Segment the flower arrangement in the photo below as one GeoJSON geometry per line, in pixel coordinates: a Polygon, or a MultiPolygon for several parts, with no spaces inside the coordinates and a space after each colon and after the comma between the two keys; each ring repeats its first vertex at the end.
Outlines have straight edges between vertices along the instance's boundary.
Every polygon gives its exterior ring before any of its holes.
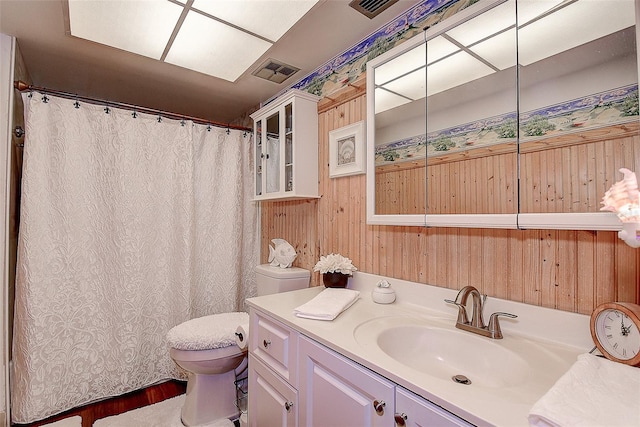
{"type": "Polygon", "coordinates": [[[352,264],[352,260],[341,255],[333,253],[325,256],[321,256],[319,260],[314,267],[314,271],[318,271],[322,274],[331,273],[341,273],[347,275],[351,275],[358,269],[352,264]]]}

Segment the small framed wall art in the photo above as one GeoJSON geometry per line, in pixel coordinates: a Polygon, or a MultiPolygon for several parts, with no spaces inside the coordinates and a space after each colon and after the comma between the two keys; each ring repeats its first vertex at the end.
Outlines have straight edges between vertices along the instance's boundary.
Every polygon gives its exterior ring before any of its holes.
{"type": "Polygon", "coordinates": [[[365,156],[365,122],[361,121],[329,132],[329,174],[331,178],[360,174],[364,174],[366,169],[365,156]]]}

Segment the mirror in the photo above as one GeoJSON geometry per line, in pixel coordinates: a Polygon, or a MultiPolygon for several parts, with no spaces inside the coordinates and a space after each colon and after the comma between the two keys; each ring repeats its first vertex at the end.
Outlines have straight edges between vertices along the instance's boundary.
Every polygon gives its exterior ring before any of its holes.
{"type": "Polygon", "coordinates": [[[407,224],[424,225],[426,209],[426,158],[424,154],[425,116],[425,36],[421,34],[367,63],[367,145],[367,172],[367,186],[367,221],[371,223],[394,224],[400,225],[407,224]]]}
{"type": "Polygon", "coordinates": [[[368,141],[367,190],[367,221],[374,224],[425,225],[476,227],[587,229],[619,230],[621,225],[614,214],[599,212],[601,197],[620,178],[619,167],[640,171],[640,139],[638,135],[638,72],[636,45],[634,0],[617,0],[615,9],[606,2],[581,0],[488,0],[477,2],[373,60],[367,64],[368,141]]]}
{"type": "Polygon", "coordinates": [[[599,212],[603,194],[623,176],[617,170],[623,166],[636,172],[640,170],[640,143],[638,139],[638,71],[636,45],[634,0],[617,0],[613,8],[611,2],[582,0],[569,2],[558,0],[518,0],[518,19],[520,114],[520,227],[530,228],[619,229],[620,224],[615,215],[599,212]]]}
{"type": "Polygon", "coordinates": [[[368,96],[368,111],[374,113],[368,120],[368,140],[374,144],[367,152],[371,154],[368,170],[372,171],[368,199],[376,202],[368,205],[368,223],[388,223],[389,219],[426,225],[485,226],[515,228],[517,210],[516,69],[515,1],[496,0],[476,3],[394,49],[369,62],[367,72],[368,96]]]}

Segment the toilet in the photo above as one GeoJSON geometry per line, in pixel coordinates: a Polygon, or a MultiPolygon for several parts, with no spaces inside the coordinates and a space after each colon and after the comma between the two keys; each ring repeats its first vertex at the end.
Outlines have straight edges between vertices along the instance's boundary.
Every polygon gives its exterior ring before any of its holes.
{"type": "MultiPolygon", "coordinates": [[[[249,316],[245,311],[210,315],[192,319],[174,327],[167,333],[167,341],[170,346],[170,355],[177,365],[188,373],[186,396],[181,412],[182,423],[188,427],[205,425],[214,421],[225,418],[232,420],[239,418],[240,412],[236,404],[236,372],[240,374],[246,367],[247,348],[241,349],[236,343],[235,333],[240,324],[248,330],[249,316]]],[[[300,268],[282,268],[264,264],[255,267],[257,291],[258,296],[290,291],[308,287],[310,279],[310,271],[300,268]]]]}

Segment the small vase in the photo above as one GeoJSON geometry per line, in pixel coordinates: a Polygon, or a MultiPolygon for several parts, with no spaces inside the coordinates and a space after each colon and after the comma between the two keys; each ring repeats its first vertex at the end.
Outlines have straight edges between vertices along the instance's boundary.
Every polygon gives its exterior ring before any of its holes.
{"type": "Polygon", "coordinates": [[[323,274],[323,283],[325,287],[334,288],[344,288],[347,286],[349,275],[337,272],[329,272],[323,274]]]}

